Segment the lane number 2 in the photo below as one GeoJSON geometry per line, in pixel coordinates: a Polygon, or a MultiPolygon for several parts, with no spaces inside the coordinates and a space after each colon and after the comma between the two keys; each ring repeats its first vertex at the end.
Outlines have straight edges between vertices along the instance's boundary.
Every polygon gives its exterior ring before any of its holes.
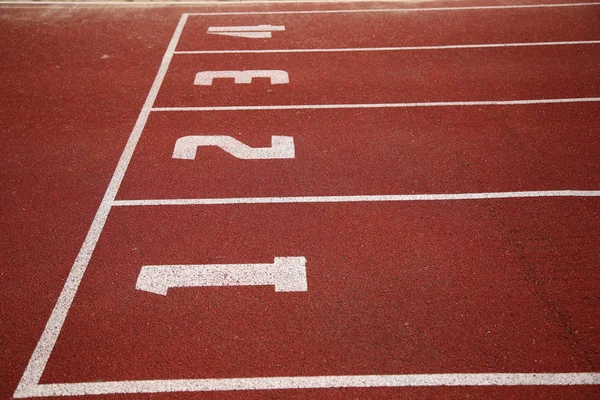
{"type": "Polygon", "coordinates": [[[295,150],[293,137],[287,136],[272,136],[271,141],[271,147],[258,148],[254,148],[247,145],[230,136],[185,136],[180,138],[176,141],[173,153],[172,158],[177,159],[195,160],[198,147],[203,146],[216,146],[237,158],[242,159],[288,159],[295,158],[295,150]]]}

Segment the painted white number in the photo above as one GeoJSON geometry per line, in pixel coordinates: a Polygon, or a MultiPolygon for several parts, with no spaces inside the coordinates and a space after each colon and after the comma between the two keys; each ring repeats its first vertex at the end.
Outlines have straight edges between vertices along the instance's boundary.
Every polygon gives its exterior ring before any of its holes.
{"type": "Polygon", "coordinates": [[[179,287],[224,286],[255,286],[274,285],[276,292],[292,292],[307,291],[306,262],[305,257],[275,257],[273,264],[236,264],[182,265],[167,265],[143,266],[136,282],[136,289],[167,296],[168,288],[179,287]]]}
{"type": "Polygon", "coordinates": [[[295,158],[295,150],[293,137],[283,136],[272,136],[271,143],[271,147],[261,148],[252,148],[232,137],[228,136],[186,136],[178,139],[175,145],[172,158],[179,159],[187,159],[191,160],[195,159],[198,146],[216,146],[237,158],[244,159],[286,159],[295,158]]]}
{"type": "Polygon", "coordinates": [[[271,84],[285,84],[289,83],[289,76],[287,72],[282,70],[248,70],[244,71],[206,71],[198,72],[195,77],[194,84],[206,86],[212,85],[214,78],[233,78],[236,84],[250,84],[253,78],[270,78],[271,84]]]}
{"type": "Polygon", "coordinates": [[[285,31],[285,26],[261,25],[255,26],[239,26],[217,27],[209,27],[206,34],[251,38],[272,38],[272,31],[285,31]]]}

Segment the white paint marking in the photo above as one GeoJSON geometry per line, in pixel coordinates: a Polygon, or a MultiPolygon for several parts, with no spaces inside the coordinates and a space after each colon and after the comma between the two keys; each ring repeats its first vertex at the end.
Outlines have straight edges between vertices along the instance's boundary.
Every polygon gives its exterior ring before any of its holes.
{"type": "Polygon", "coordinates": [[[142,267],[136,285],[136,289],[166,296],[169,288],[180,287],[227,286],[259,286],[274,285],[276,292],[290,292],[307,291],[306,266],[306,259],[302,257],[276,257],[273,264],[223,264],[217,265],[213,264],[197,265],[168,265],[146,266],[142,267]]]}
{"type": "Polygon", "coordinates": [[[591,3],[573,3],[551,4],[537,4],[515,5],[478,6],[448,7],[414,8],[371,9],[345,10],[323,10],[289,11],[275,11],[253,12],[229,12],[207,13],[189,13],[190,16],[215,16],[220,15],[224,16],[233,15],[270,15],[293,14],[328,14],[351,13],[370,13],[393,12],[397,13],[410,12],[462,11],[479,10],[493,10],[516,9],[543,8],[569,7],[592,6],[598,6],[600,3],[593,2],[591,3]]]}
{"type": "Polygon", "coordinates": [[[228,36],[239,37],[256,39],[259,38],[271,38],[272,36],[271,32],[215,32],[213,33],[208,33],[211,34],[215,35],[228,36]]]}
{"type": "Polygon", "coordinates": [[[291,49],[273,49],[251,50],[198,50],[176,51],[175,54],[216,54],[273,53],[304,53],[337,52],[357,52],[380,51],[407,51],[430,50],[463,49],[488,48],[520,47],[543,46],[580,45],[596,44],[600,44],[600,40],[590,40],[588,41],[571,41],[549,42],[532,42],[514,43],[480,44],[450,45],[420,46],[388,47],[352,48],[333,48],[291,49]]]}
{"type": "Polygon", "coordinates": [[[26,397],[36,395],[39,382],[60,332],[96,245],[107,219],[117,193],[138,141],[141,135],[169,65],[188,16],[184,14],[181,18],[177,26],[163,58],[157,74],[123,152],[82,246],[64,285],[60,295],[15,392],[15,397],[26,397]]]}
{"type": "Polygon", "coordinates": [[[295,155],[294,138],[287,136],[272,136],[271,141],[271,147],[259,148],[253,148],[230,136],[187,136],[178,139],[175,145],[172,158],[179,159],[195,160],[198,146],[216,146],[237,158],[242,159],[293,159],[295,155]]]}
{"type": "Polygon", "coordinates": [[[393,375],[358,375],[324,376],[270,377],[219,379],[187,379],[75,383],[59,384],[45,384],[38,387],[37,396],[73,396],[106,394],[219,391],[262,390],[340,388],[404,387],[465,386],[531,386],[546,385],[551,386],[600,385],[600,373],[594,372],[583,373],[476,373],[393,375]]]}
{"type": "MultiPolygon", "coordinates": [[[[229,15],[296,14],[312,13],[369,12],[397,12],[430,11],[476,10],[487,9],[541,8],[591,6],[600,5],[600,3],[565,3],[561,4],[536,4],[522,5],[490,6],[457,7],[427,8],[373,9],[351,10],[325,10],[303,11],[259,12],[231,12],[209,13],[199,13],[187,14],[192,16],[229,15]]],[[[222,1],[137,1],[133,2],[95,1],[3,1],[0,6],[11,6],[15,5],[30,6],[42,5],[47,6],[95,6],[99,5],[103,6],[107,5],[125,7],[143,7],[168,5],[172,7],[177,6],[197,6],[202,7],[208,4],[216,4],[223,5],[222,1]]],[[[238,3],[239,5],[250,4],[262,4],[285,3],[289,4],[289,0],[243,1],[232,1],[228,4],[238,3]]],[[[303,3],[338,3],[340,0],[296,0],[296,2],[303,3]]],[[[364,3],[365,0],[344,0],[344,3],[364,3]]],[[[398,0],[380,0],[380,2],[398,3],[398,0]]]]}
{"type": "Polygon", "coordinates": [[[257,25],[253,26],[235,26],[213,27],[209,27],[207,31],[208,33],[215,32],[242,32],[265,31],[285,31],[285,26],[263,25],[257,25]]]}
{"type": "Polygon", "coordinates": [[[289,77],[287,72],[282,70],[247,70],[243,71],[203,71],[196,74],[194,82],[195,85],[210,86],[215,78],[233,78],[235,84],[248,84],[252,83],[253,78],[269,78],[272,85],[275,84],[285,84],[289,83],[289,77]]]}
{"type": "Polygon", "coordinates": [[[255,26],[238,26],[216,27],[209,27],[206,34],[251,38],[272,38],[272,31],[285,31],[285,26],[261,25],[255,26]]]}
{"type": "Polygon", "coordinates": [[[113,206],[152,206],[175,205],[211,205],[234,204],[262,204],[285,203],[333,203],[356,202],[388,202],[411,201],[434,201],[457,200],[474,200],[497,199],[555,197],[600,197],[600,190],[596,191],[558,190],[554,191],[533,191],[511,192],[468,193],[450,194],[428,194],[396,195],[358,195],[336,196],[313,196],[279,197],[229,198],[187,199],[153,199],[131,200],[115,200],[113,206]]]}
{"type": "Polygon", "coordinates": [[[516,105],[548,104],[563,103],[600,102],[600,97],[594,97],[590,98],[572,98],[550,99],[516,100],[482,101],[439,102],[390,103],[358,104],[321,104],[287,105],[257,106],[250,105],[246,106],[220,106],[198,107],[155,107],[151,111],[166,112],[195,111],[231,111],[254,110],[286,110],[309,109],[344,109],[367,108],[400,108],[423,107],[444,107],[467,106],[516,105]]]}

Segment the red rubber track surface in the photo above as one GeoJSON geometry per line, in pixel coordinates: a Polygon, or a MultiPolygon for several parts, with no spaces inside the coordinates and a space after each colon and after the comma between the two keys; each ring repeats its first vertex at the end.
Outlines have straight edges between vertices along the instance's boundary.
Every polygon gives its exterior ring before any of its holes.
{"type": "Polygon", "coordinates": [[[537,99],[568,98],[577,93],[578,97],[593,97],[600,83],[600,68],[595,61],[600,57],[598,46],[583,45],[528,48],[476,49],[443,50],[419,52],[365,52],[297,54],[176,55],[156,103],[156,107],[185,107],[206,106],[316,104],[433,102],[537,99]],[[210,86],[190,86],[197,71],[238,70],[242,69],[253,70],[283,69],[291,76],[289,85],[270,85],[265,78],[262,85],[236,85],[226,79],[210,86]]]}
{"type": "MultiPolygon", "coordinates": [[[[114,207],[42,378],[42,383],[215,377],[492,372],[600,372],[600,259],[600,201],[596,198],[553,198],[412,203],[310,204],[131,207],[114,207]],[[265,287],[174,289],[165,297],[134,290],[140,265],[269,262],[274,256],[306,256],[309,290],[305,293],[276,293],[265,287]]],[[[231,5],[200,7],[1,6],[0,11],[1,108],[0,213],[0,398],[11,398],[49,317],[124,148],[181,14],[191,12],[470,6],[475,2],[231,5]]],[[[480,192],[600,188],[598,103],[517,106],[334,110],[155,112],[150,116],[117,198],[136,199],[480,192]],[[171,159],[174,138],[196,134],[229,134],[256,148],[268,145],[270,135],[294,135],[297,159],[244,163],[216,149],[205,149],[197,163],[171,159]]],[[[544,47],[344,53],[175,55],[155,105],[165,107],[198,106],[498,100],[600,96],[600,44],[544,47]],[[250,69],[285,69],[292,78],[288,87],[271,86],[260,80],[246,88],[217,80],[210,91],[190,84],[199,70],[250,69]]],[[[247,16],[192,16],[176,50],[240,49],[234,38],[211,36],[198,40],[208,26],[280,24],[301,36],[275,35],[266,45],[244,45],[244,49],[367,47],[600,40],[600,8],[567,8],[407,13],[400,18],[386,13],[270,16],[268,20],[247,16]]],[[[116,395],[93,398],[233,398],[398,398],[599,399],[599,386],[514,387],[378,388],[116,395]]],[[[490,4],[531,4],[535,1],[485,3],[490,4]]]]}
{"type": "Polygon", "coordinates": [[[588,267],[596,262],[600,239],[598,201],[509,200],[499,201],[418,204],[260,205],[115,209],[80,291],[44,379],[51,382],[198,377],[198,371],[207,371],[205,377],[420,373],[451,372],[546,371],[592,370],[599,360],[593,351],[598,332],[594,324],[600,314],[593,306],[599,275],[588,267]],[[271,287],[210,288],[201,291],[171,288],[167,297],[133,290],[140,265],[234,263],[241,260],[272,263],[272,255],[304,255],[307,259],[308,293],[275,293],[271,287]],[[573,328],[578,334],[567,334],[563,321],[542,305],[551,291],[557,292],[552,301],[563,303],[568,315],[580,315],[573,328]],[[572,291],[577,291],[577,301],[570,300],[572,291]],[[583,230],[584,237],[573,240],[583,230]]]}
{"type": "Polygon", "coordinates": [[[592,190],[598,187],[600,137],[595,133],[600,122],[600,106],[596,103],[571,105],[543,105],[449,108],[334,110],[298,110],[183,112],[155,113],[150,118],[119,193],[121,199],[216,198],[241,197],[421,193],[458,193],[578,188],[592,190]],[[190,135],[231,135],[252,147],[270,146],[270,136],[283,134],[295,137],[297,157],[292,160],[249,161],[237,159],[217,148],[203,148],[194,161],[172,159],[174,144],[179,137],[190,135]]]}
{"type": "MultiPolygon", "coordinates": [[[[436,11],[405,13],[356,13],[343,15],[343,24],[335,24],[335,34],[332,33],[332,20],[330,14],[282,14],[261,16],[261,24],[284,25],[287,32],[302,32],[302,35],[275,34],[266,42],[244,42],[241,47],[239,38],[214,35],[203,35],[210,26],[235,26],[256,25],[256,15],[206,15],[190,17],[178,45],[178,51],[237,49],[296,49],[417,46],[528,42],[572,41],[577,40],[598,40],[600,13],[583,8],[542,9],[503,9],[456,13],[449,17],[448,11],[436,11]]],[[[462,3],[443,3],[422,4],[427,7],[445,6],[510,4],[510,2],[462,3]]],[[[381,3],[380,8],[416,7],[415,4],[392,3],[381,3]]],[[[344,8],[369,8],[367,3],[348,4],[344,8]]]]}

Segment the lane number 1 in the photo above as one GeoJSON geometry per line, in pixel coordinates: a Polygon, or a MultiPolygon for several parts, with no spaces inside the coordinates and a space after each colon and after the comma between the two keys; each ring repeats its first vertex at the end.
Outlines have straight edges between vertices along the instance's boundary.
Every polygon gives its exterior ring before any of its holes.
{"type": "Polygon", "coordinates": [[[173,153],[172,158],[192,160],[196,159],[197,148],[201,146],[216,146],[237,158],[242,159],[290,159],[295,158],[295,150],[293,137],[287,136],[272,136],[271,141],[271,147],[259,148],[253,148],[245,144],[230,136],[185,136],[180,138],[176,141],[173,153]]]}

